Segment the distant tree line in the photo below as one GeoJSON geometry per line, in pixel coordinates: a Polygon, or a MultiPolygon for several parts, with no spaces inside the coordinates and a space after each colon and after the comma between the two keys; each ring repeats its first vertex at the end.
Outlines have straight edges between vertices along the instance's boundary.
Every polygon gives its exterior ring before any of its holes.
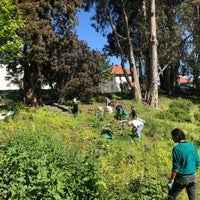
{"type": "Polygon", "coordinates": [[[62,0],[53,0],[49,1],[41,0],[32,1],[26,0],[4,0],[0,2],[1,8],[2,9],[0,13],[1,19],[0,27],[5,27],[0,32],[0,59],[1,63],[8,64],[7,70],[12,81],[19,84],[19,75],[23,73],[23,77],[21,86],[23,90],[26,104],[35,105],[41,105],[42,101],[41,88],[45,85],[49,85],[55,92],[61,103],[75,95],[79,94],[84,101],[88,101],[92,97],[98,93],[98,89],[99,84],[102,80],[106,79],[109,72],[109,63],[106,57],[114,55],[121,58],[121,65],[125,70],[125,63],[128,62],[131,70],[131,80],[124,69],[128,84],[132,89],[132,97],[140,100],[144,99],[150,106],[157,107],[158,99],[158,77],[160,81],[160,88],[164,90],[170,96],[176,95],[179,91],[179,75],[185,75],[192,76],[194,80],[194,86],[198,91],[200,87],[199,79],[200,69],[200,47],[199,49],[200,39],[200,4],[198,0],[176,0],[172,1],[154,0],[149,1],[145,0],[97,0],[76,0],[72,1],[62,0]],[[93,8],[96,12],[92,18],[94,21],[93,26],[96,30],[107,36],[108,44],[104,48],[104,53],[102,56],[99,51],[92,50],[88,47],[86,42],[78,40],[77,34],[75,29],[78,22],[77,17],[77,13],[81,9],[88,11],[93,8]]]}

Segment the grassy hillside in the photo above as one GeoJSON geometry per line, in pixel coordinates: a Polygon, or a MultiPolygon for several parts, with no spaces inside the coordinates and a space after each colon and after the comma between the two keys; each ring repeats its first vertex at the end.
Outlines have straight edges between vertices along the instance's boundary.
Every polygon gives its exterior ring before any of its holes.
{"type": "MultiPolygon", "coordinates": [[[[95,114],[98,107],[105,104],[100,101],[87,105],[79,103],[80,113],[76,118],[70,113],[62,111],[51,106],[45,106],[41,108],[27,108],[22,104],[15,104],[7,100],[8,108],[2,108],[2,112],[6,109],[14,109],[15,116],[0,122],[0,199],[82,199],[123,200],[135,199],[139,200],[161,200],[166,199],[167,193],[167,185],[171,170],[171,150],[174,145],[170,135],[171,130],[175,128],[180,128],[184,130],[188,140],[196,145],[200,149],[199,136],[200,129],[199,104],[190,100],[180,98],[170,99],[163,96],[159,98],[159,109],[153,109],[133,100],[123,99],[118,98],[117,103],[123,105],[128,113],[132,105],[135,106],[138,116],[146,121],[145,126],[142,132],[142,140],[140,141],[130,136],[132,129],[114,118],[114,114],[105,113],[103,120],[98,118],[95,114]],[[114,131],[114,138],[111,140],[101,137],[101,131],[106,128],[114,131]]],[[[198,198],[200,198],[200,173],[198,173],[198,198]]],[[[183,200],[187,199],[185,192],[182,192],[178,199],[183,200]]]]}

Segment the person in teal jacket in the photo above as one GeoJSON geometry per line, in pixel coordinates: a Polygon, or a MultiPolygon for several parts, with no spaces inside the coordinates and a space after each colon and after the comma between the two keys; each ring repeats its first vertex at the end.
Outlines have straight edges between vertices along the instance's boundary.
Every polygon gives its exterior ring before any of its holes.
{"type": "Polygon", "coordinates": [[[196,147],[192,144],[186,141],[186,137],[184,132],[180,129],[176,128],[171,133],[172,138],[175,143],[179,143],[177,145],[173,147],[172,152],[172,169],[171,180],[169,186],[168,200],[175,200],[179,193],[185,188],[186,188],[187,193],[189,200],[197,200],[196,197],[196,171],[198,166],[200,166],[200,160],[198,152],[196,147]]]}

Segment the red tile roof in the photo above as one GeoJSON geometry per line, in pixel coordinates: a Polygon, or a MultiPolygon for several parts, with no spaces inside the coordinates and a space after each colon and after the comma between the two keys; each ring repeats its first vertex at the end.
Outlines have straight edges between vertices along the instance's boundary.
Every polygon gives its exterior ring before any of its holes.
{"type": "Polygon", "coordinates": [[[188,83],[192,83],[192,80],[182,77],[179,78],[179,83],[181,84],[188,83]]]}
{"type": "MultiPolygon", "coordinates": [[[[115,65],[112,70],[111,73],[112,74],[119,75],[123,75],[124,73],[121,66],[117,65],[115,65]]],[[[192,83],[192,80],[182,77],[180,77],[179,82],[181,84],[188,83],[192,83]]],[[[129,74],[131,74],[129,69],[126,69],[127,74],[131,75],[129,74]]]]}
{"type": "MultiPolygon", "coordinates": [[[[111,74],[122,75],[124,74],[122,67],[118,65],[115,65],[112,70],[111,73],[111,74]]],[[[129,69],[126,69],[127,74],[131,74],[129,69]]]]}

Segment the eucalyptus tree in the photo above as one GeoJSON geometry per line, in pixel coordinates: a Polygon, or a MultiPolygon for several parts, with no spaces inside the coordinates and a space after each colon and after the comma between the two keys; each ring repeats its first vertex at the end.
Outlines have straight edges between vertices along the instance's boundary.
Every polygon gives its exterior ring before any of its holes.
{"type": "Polygon", "coordinates": [[[160,78],[161,88],[167,91],[167,94],[170,96],[174,94],[175,88],[175,82],[178,71],[179,65],[180,64],[176,62],[179,62],[178,53],[179,44],[181,43],[181,38],[180,27],[176,20],[177,15],[176,14],[177,7],[175,6],[176,1],[168,1],[162,2],[164,1],[159,1],[158,4],[161,8],[158,12],[159,17],[158,24],[158,29],[159,45],[158,52],[159,58],[160,78]]]}
{"type": "MultiPolygon", "coordinates": [[[[178,0],[173,1],[158,1],[158,5],[160,9],[158,9],[158,35],[159,41],[158,52],[159,68],[160,70],[159,75],[161,84],[161,88],[166,91],[169,96],[173,96],[179,92],[179,76],[183,67],[184,69],[182,71],[185,76],[185,70],[186,63],[186,59],[188,56],[192,35],[190,31],[185,27],[185,20],[182,14],[184,13],[185,16],[188,16],[189,21],[188,22],[189,24],[193,22],[193,17],[189,17],[186,11],[182,7],[186,1],[178,0]]],[[[187,4],[187,9],[191,9],[192,2],[187,4]]]]}
{"type": "MultiPolygon", "coordinates": [[[[131,27],[130,25],[131,21],[130,17],[133,5],[133,1],[115,0],[86,0],[84,5],[86,10],[92,7],[96,10],[96,14],[91,18],[98,23],[92,25],[97,29],[95,30],[102,32],[103,34],[107,34],[107,30],[110,29],[112,30],[112,35],[114,39],[113,41],[113,45],[116,49],[116,55],[121,57],[121,65],[128,83],[132,89],[134,98],[141,100],[142,97],[136,64],[133,45],[131,35],[131,27]],[[128,60],[130,66],[131,76],[130,80],[125,69],[125,62],[128,60]]],[[[108,36],[111,37],[111,35],[108,36]]]]}
{"type": "Polygon", "coordinates": [[[15,58],[20,57],[20,51],[22,47],[22,41],[17,34],[17,32],[22,25],[23,25],[23,21],[22,19],[20,10],[16,8],[15,2],[17,1],[13,0],[14,1],[8,0],[1,0],[0,3],[0,63],[2,64],[6,64],[10,62],[15,58]]]}
{"type": "Polygon", "coordinates": [[[158,66],[157,49],[158,39],[157,41],[156,18],[156,9],[155,0],[151,0],[150,2],[149,9],[150,30],[149,49],[149,67],[146,67],[147,73],[146,71],[147,87],[147,91],[146,100],[147,104],[152,106],[156,108],[158,107],[158,66]]]}
{"type": "Polygon", "coordinates": [[[181,5],[179,11],[179,15],[181,19],[181,24],[183,28],[182,28],[188,37],[188,42],[186,47],[187,47],[185,51],[187,52],[184,64],[181,69],[181,73],[186,74],[189,76],[193,77],[193,82],[194,86],[196,89],[200,89],[200,78],[199,80],[200,74],[200,25],[199,27],[200,21],[200,1],[198,0],[194,0],[190,1],[186,0],[181,5]]]}
{"type": "Polygon", "coordinates": [[[97,22],[97,24],[93,26],[95,27],[97,31],[101,31],[103,34],[107,34],[109,45],[105,46],[104,50],[110,55],[116,55],[121,57],[121,64],[124,70],[125,66],[124,65],[127,60],[129,62],[130,70],[132,73],[132,78],[131,82],[127,77],[127,80],[134,92],[133,97],[141,100],[142,97],[141,92],[141,85],[146,84],[146,92],[145,99],[148,105],[155,107],[157,107],[158,103],[158,83],[157,76],[158,72],[157,67],[158,64],[157,59],[157,39],[156,32],[155,1],[137,0],[133,1],[125,0],[127,1],[121,0],[118,1],[114,0],[89,1],[85,0],[86,4],[86,8],[92,7],[96,10],[96,14],[91,18],[97,22]],[[110,25],[111,33],[107,33],[108,27],[110,25]]]}

